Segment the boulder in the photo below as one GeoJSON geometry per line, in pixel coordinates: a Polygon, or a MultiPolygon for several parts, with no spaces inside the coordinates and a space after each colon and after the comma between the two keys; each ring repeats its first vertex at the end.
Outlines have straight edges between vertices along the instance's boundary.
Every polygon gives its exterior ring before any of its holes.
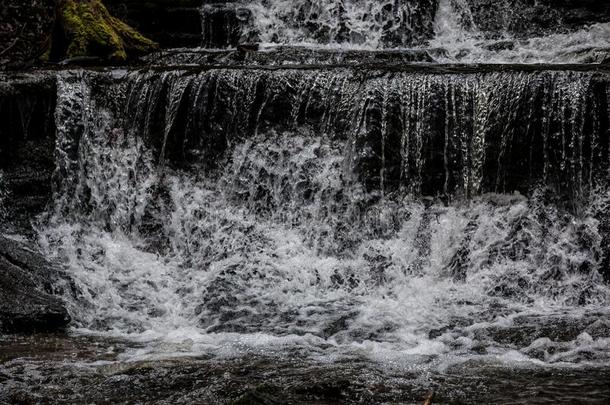
{"type": "Polygon", "coordinates": [[[16,332],[29,332],[52,331],[60,330],[66,327],[71,320],[63,301],[56,295],[62,293],[61,284],[66,284],[66,276],[56,267],[50,263],[41,255],[23,243],[0,236],[0,331],[9,333],[16,332]]]}

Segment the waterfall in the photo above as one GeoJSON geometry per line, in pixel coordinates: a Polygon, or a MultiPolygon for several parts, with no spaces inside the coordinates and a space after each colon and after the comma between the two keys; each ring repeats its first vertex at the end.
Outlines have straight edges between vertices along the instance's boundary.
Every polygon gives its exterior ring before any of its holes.
{"type": "MultiPolygon", "coordinates": [[[[54,29],[53,47],[104,54],[80,28],[105,22],[119,28],[126,49],[142,35],[159,42],[159,49],[119,66],[102,65],[97,58],[76,57],[55,65],[41,62],[36,70],[0,71],[0,403],[82,402],[93,403],[422,403],[457,403],[602,402],[610,397],[610,50],[610,3],[597,1],[521,0],[225,0],[135,1],[102,0],[93,4],[104,16],[91,16],[81,4],[62,3],[67,34],[54,29]]],[[[11,12],[28,19],[16,3],[11,12]]],[[[20,36],[31,40],[29,23],[20,36]]]]}
{"type": "MultiPolygon", "coordinates": [[[[349,71],[274,70],[217,70],[203,71],[137,71],[121,74],[68,72],[58,76],[56,185],[54,203],[40,229],[40,243],[49,255],[63,259],[73,276],[78,298],[68,298],[76,327],[83,331],[130,337],[150,343],[144,351],[239,351],[245,348],[299,346],[317,353],[329,344],[341,353],[360,348],[372,356],[398,352],[408,355],[472,356],[483,352],[508,355],[514,349],[498,338],[498,330],[510,330],[529,318],[603,310],[610,300],[610,291],[600,271],[605,239],[598,218],[610,196],[603,186],[608,170],[607,116],[603,102],[607,84],[595,73],[568,72],[457,74],[392,73],[356,80],[349,71]]],[[[605,358],[602,339],[584,329],[576,341],[540,343],[554,353],[540,358],[533,346],[518,347],[521,354],[548,362],[581,361],[581,351],[605,358]]]]}
{"type": "Polygon", "coordinates": [[[314,70],[286,69],[271,71],[264,69],[215,69],[198,73],[182,71],[154,72],[136,72],[125,78],[125,105],[131,126],[128,131],[141,134],[155,149],[159,163],[165,160],[198,163],[210,168],[235,144],[270,130],[291,131],[303,127],[328,138],[345,141],[344,176],[361,181],[367,190],[404,191],[417,195],[474,196],[487,192],[520,192],[526,194],[540,182],[575,201],[604,178],[607,167],[607,141],[599,122],[605,115],[605,75],[591,72],[503,72],[452,74],[393,73],[371,72],[367,76],[356,77],[348,69],[314,70]]]}

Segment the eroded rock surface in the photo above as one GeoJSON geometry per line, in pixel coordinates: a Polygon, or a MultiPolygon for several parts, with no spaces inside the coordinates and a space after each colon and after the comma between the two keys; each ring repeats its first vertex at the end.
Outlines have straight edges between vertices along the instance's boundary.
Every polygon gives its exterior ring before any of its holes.
{"type": "Polygon", "coordinates": [[[64,328],[70,321],[70,317],[62,301],[54,295],[62,290],[58,287],[63,276],[60,270],[44,259],[41,255],[20,242],[0,236],[0,331],[7,332],[25,332],[58,330],[64,328]]]}

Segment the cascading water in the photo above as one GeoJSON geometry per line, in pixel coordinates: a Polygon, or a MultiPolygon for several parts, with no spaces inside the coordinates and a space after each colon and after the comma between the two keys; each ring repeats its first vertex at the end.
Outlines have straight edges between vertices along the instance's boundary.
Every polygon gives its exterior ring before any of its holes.
{"type": "MultiPolygon", "coordinates": [[[[57,69],[21,75],[7,72],[0,105],[0,217],[2,250],[32,242],[59,267],[37,259],[61,281],[43,286],[46,294],[59,294],[72,318],[68,335],[37,335],[24,345],[35,353],[22,355],[19,338],[0,339],[0,359],[1,402],[53,399],[94,402],[117,402],[206,403],[307,403],[420,401],[420,388],[441,388],[440,402],[514,402],[513,394],[529,403],[542,390],[564,389],[560,399],[610,399],[607,380],[610,355],[610,72],[605,64],[610,46],[608,7],[568,2],[516,0],[258,0],[206,2],[201,7],[203,48],[163,50],[144,59],[151,64],[125,68],[57,69]],[[44,380],[39,391],[30,393],[30,379],[44,380]],[[520,381],[531,391],[513,392],[520,381]]],[[[0,250],[0,259],[17,268],[11,255],[0,250]]],[[[199,4],[187,2],[196,21],[199,4]]]]}
{"type": "Polygon", "coordinates": [[[262,1],[250,3],[247,7],[252,13],[252,33],[250,37],[258,37],[261,42],[269,44],[274,43],[293,44],[297,43],[338,45],[344,42],[371,48],[402,46],[419,43],[430,34],[432,14],[436,6],[436,0],[367,1],[361,0],[339,1],[335,0],[302,0],[297,2],[291,1],[280,0],[268,2],[262,1]]]}
{"type": "Polygon", "coordinates": [[[300,348],[311,356],[364,354],[374,359],[437,358],[443,364],[480,357],[560,363],[605,362],[610,356],[603,320],[607,315],[610,291],[599,270],[604,246],[598,218],[610,196],[604,187],[608,142],[601,139],[603,109],[592,91],[598,78],[592,73],[505,73],[458,75],[388,74],[358,82],[347,72],[212,70],[207,72],[135,72],[117,79],[105,74],[66,73],[58,78],[58,149],[55,201],[40,230],[40,241],[50,255],[63,259],[72,274],[78,293],[70,305],[77,327],[88,333],[128,336],[149,343],[130,356],[209,352],[228,354],[250,350],[300,348]],[[520,170],[532,177],[528,185],[512,183],[503,164],[522,139],[531,140],[533,127],[541,134],[539,149],[533,145],[520,170]],[[552,324],[558,320],[570,326],[551,341],[547,332],[530,329],[539,323],[552,324]],[[511,191],[522,187],[533,192],[530,199],[517,194],[484,194],[490,191],[511,191]],[[97,90],[100,81],[122,97],[111,101],[97,90]],[[563,188],[570,201],[566,206],[552,201],[563,188]],[[291,112],[284,121],[273,115],[279,105],[291,112]],[[519,127],[522,113],[530,120],[519,127]]]}
{"type": "MultiPolygon", "coordinates": [[[[486,63],[598,63],[606,59],[610,45],[610,23],[598,23],[572,30],[551,30],[522,34],[511,32],[509,22],[513,19],[518,19],[519,7],[506,1],[499,7],[494,8],[494,13],[501,24],[492,31],[484,31],[478,27],[467,0],[440,0],[434,24],[436,34],[427,46],[440,50],[434,54],[437,62],[486,63]]],[[[560,18],[552,23],[556,27],[562,27],[560,18]]]]}
{"type": "Polygon", "coordinates": [[[282,0],[260,0],[249,2],[237,2],[230,5],[207,4],[202,7],[203,43],[207,48],[235,46],[240,43],[258,43],[269,49],[279,45],[313,48],[381,50],[388,49],[425,53],[433,61],[443,63],[599,63],[607,59],[610,45],[610,9],[601,7],[596,15],[599,21],[588,21],[579,25],[572,22],[579,11],[555,10],[552,4],[514,0],[491,2],[483,0],[404,0],[397,1],[341,0],[301,0],[297,2],[282,0]]]}

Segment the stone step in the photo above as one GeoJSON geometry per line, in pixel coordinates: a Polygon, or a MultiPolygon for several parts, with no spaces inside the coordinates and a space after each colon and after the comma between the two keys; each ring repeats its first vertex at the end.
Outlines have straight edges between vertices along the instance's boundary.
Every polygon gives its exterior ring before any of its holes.
{"type": "Polygon", "coordinates": [[[454,63],[440,63],[436,61],[445,59],[445,50],[438,48],[418,48],[394,50],[365,50],[316,48],[278,45],[261,47],[256,44],[248,45],[240,45],[235,49],[192,49],[182,48],[168,49],[151,54],[141,59],[145,63],[156,67],[163,66],[180,68],[190,66],[194,68],[210,66],[282,66],[293,67],[299,65],[317,66],[321,68],[331,65],[351,66],[363,68],[401,68],[406,70],[435,71],[452,65],[463,71],[514,70],[544,70],[589,69],[607,69],[610,64],[610,48],[592,51],[588,50],[575,50],[570,56],[575,60],[586,60],[586,63],[543,63],[529,64],[515,63],[491,64],[471,63],[466,64],[454,63]]]}

